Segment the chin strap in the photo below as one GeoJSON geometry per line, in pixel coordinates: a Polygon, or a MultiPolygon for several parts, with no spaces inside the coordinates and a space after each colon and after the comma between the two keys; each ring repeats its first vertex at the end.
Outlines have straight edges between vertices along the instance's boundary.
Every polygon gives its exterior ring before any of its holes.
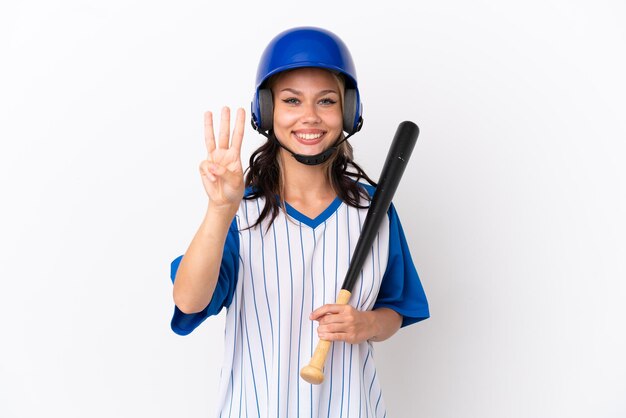
{"type": "Polygon", "coordinates": [[[333,153],[337,150],[339,145],[360,130],[361,122],[356,130],[348,135],[338,142],[321,153],[314,155],[309,155],[297,154],[279,142],[275,135],[270,135],[257,127],[253,121],[252,125],[257,131],[269,140],[275,141],[278,145],[286,150],[299,162],[306,165],[319,165],[331,157],[333,153]]]}
{"type": "Polygon", "coordinates": [[[339,145],[354,134],[350,134],[332,146],[328,148],[324,151],[318,154],[314,155],[307,155],[299,154],[295,153],[291,150],[278,141],[275,135],[271,136],[274,141],[280,146],[292,154],[293,157],[299,162],[306,165],[318,165],[322,163],[331,157],[333,153],[337,151],[339,145]]]}

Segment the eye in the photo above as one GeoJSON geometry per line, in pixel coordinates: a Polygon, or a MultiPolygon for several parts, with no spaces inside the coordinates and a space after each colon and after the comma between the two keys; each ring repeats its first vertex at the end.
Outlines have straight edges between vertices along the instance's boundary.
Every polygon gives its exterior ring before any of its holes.
{"type": "Polygon", "coordinates": [[[337,101],[333,99],[329,98],[324,98],[320,100],[320,103],[324,105],[332,105],[336,103],[337,103],[337,101]]]}
{"type": "Polygon", "coordinates": [[[289,104],[298,104],[299,102],[299,100],[298,99],[294,97],[289,97],[291,98],[282,99],[283,102],[289,104]]]}

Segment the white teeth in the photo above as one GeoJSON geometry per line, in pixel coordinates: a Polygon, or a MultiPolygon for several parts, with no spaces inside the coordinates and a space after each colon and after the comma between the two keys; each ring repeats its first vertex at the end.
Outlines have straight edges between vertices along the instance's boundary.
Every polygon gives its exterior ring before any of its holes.
{"type": "Polygon", "coordinates": [[[308,140],[313,140],[318,138],[322,136],[322,134],[320,133],[318,134],[296,134],[297,137],[301,139],[308,140]]]}

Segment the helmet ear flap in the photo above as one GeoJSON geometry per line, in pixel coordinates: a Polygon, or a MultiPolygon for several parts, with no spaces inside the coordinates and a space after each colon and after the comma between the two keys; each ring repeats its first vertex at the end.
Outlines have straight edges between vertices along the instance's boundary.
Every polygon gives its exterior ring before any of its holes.
{"type": "Polygon", "coordinates": [[[261,89],[258,91],[259,115],[260,119],[259,124],[260,129],[264,131],[270,131],[273,127],[273,102],[272,91],[269,89],[261,89]]]}
{"type": "Polygon", "coordinates": [[[353,89],[346,89],[344,95],[343,124],[343,130],[349,134],[356,133],[360,128],[360,111],[359,106],[358,95],[357,90],[353,89]]]}

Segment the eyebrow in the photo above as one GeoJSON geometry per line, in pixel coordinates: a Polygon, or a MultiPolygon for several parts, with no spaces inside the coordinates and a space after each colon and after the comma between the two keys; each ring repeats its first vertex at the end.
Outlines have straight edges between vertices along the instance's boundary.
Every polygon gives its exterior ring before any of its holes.
{"type": "MultiPolygon", "coordinates": [[[[302,95],[302,92],[299,91],[295,89],[289,88],[284,88],[286,89],[282,89],[281,92],[286,91],[290,92],[297,95],[302,95]]],[[[337,91],[331,89],[327,89],[319,92],[318,95],[324,95],[329,93],[333,93],[338,94],[337,91]]]]}

